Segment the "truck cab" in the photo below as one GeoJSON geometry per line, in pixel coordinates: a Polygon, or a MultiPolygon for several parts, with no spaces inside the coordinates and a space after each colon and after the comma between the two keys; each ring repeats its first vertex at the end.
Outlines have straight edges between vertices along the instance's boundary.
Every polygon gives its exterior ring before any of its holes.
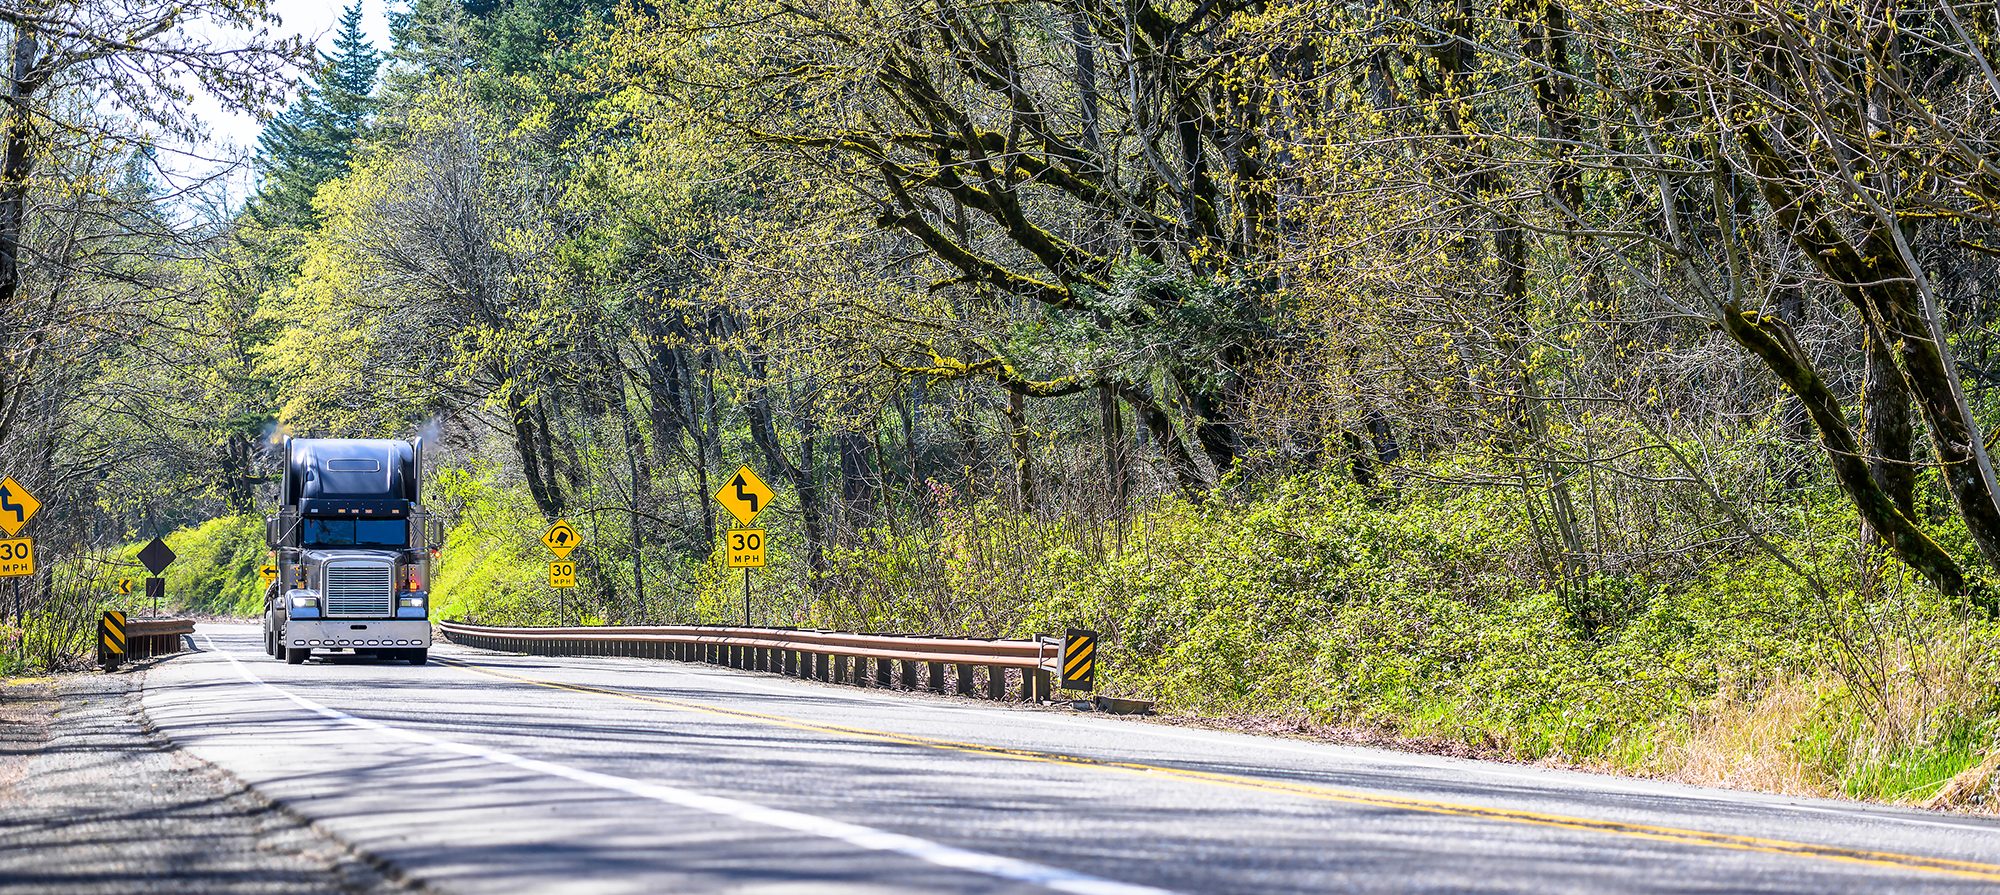
{"type": "Polygon", "coordinates": [[[279,509],[267,519],[267,538],[278,574],[266,593],[263,625],[267,653],[294,665],[316,654],[349,654],[426,663],[432,636],[429,614],[429,577],[433,546],[442,540],[441,526],[424,511],[420,501],[423,443],[384,439],[287,439],[279,509]]]}

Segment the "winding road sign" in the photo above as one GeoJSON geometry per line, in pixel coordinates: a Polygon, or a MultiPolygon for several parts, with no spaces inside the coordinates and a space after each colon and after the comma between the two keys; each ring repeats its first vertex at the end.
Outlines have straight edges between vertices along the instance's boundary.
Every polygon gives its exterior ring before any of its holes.
{"type": "Polygon", "coordinates": [[[739,468],[736,474],[716,493],[715,498],[739,520],[742,525],[748,526],[768,504],[775,494],[747,465],[739,468]]]}
{"type": "Polygon", "coordinates": [[[0,481],[0,531],[4,531],[10,537],[16,535],[35,514],[41,505],[28,491],[9,476],[0,481]]]}

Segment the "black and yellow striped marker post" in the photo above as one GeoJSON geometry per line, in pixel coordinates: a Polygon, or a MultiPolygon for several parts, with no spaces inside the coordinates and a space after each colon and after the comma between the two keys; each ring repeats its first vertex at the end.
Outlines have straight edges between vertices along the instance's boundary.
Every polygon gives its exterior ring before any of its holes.
{"type": "Polygon", "coordinates": [[[127,648],[126,625],[126,617],[124,612],[117,610],[105,610],[102,616],[99,629],[99,659],[103,670],[108,672],[116,668],[124,660],[127,648]]]}
{"type": "Polygon", "coordinates": [[[1066,631],[1062,656],[1063,665],[1060,677],[1060,686],[1065,689],[1089,691],[1094,688],[1095,653],[1098,636],[1097,632],[1073,628],[1066,631]]]}

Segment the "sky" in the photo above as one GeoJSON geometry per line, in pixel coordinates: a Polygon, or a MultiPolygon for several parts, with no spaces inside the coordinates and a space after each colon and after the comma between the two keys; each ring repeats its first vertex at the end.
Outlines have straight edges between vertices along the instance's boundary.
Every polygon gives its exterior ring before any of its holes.
{"type": "MultiPolygon", "coordinates": [[[[197,90],[193,110],[209,132],[206,141],[192,146],[166,146],[161,159],[171,180],[189,180],[227,170],[227,201],[234,205],[247,196],[253,184],[246,163],[264,126],[257,118],[224,110],[213,98],[197,90]]],[[[322,50],[330,49],[339,16],[348,0],[272,0],[270,6],[282,19],[282,27],[274,30],[281,35],[299,34],[315,41],[322,50]]],[[[385,9],[392,0],[363,0],[363,26],[378,51],[387,51],[390,38],[385,9]]]]}

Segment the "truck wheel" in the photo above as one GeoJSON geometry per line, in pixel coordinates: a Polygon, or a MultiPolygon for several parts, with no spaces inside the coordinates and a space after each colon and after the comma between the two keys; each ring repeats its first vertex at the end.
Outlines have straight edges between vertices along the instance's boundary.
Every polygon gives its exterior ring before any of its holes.
{"type": "Polygon", "coordinates": [[[405,657],[411,665],[421,666],[427,663],[428,655],[428,648],[420,648],[406,651],[405,657]]]}
{"type": "Polygon", "coordinates": [[[303,664],[310,655],[310,650],[306,648],[285,648],[284,653],[285,663],[294,665],[303,664]]]}

